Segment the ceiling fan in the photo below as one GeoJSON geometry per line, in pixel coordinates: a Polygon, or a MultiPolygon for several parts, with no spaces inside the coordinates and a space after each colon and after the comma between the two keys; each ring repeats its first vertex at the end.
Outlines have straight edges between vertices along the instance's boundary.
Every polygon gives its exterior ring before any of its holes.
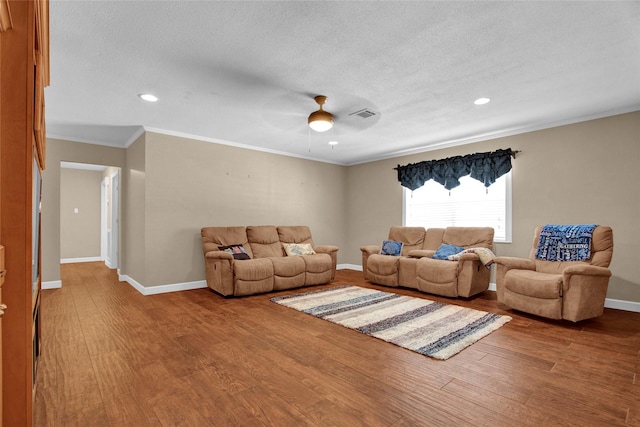
{"type": "Polygon", "coordinates": [[[330,130],[337,136],[349,134],[367,129],[377,123],[380,118],[381,114],[375,110],[374,104],[363,98],[342,92],[331,94],[331,98],[327,96],[309,93],[289,91],[283,94],[268,100],[262,110],[263,117],[267,123],[277,128],[298,134],[305,133],[306,135],[308,128],[321,133],[330,130]],[[315,102],[317,109],[305,112],[310,100],[315,102]],[[330,98],[331,107],[328,112],[325,107],[330,98]],[[307,120],[305,127],[304,123],[305,117],[307,120]]]}

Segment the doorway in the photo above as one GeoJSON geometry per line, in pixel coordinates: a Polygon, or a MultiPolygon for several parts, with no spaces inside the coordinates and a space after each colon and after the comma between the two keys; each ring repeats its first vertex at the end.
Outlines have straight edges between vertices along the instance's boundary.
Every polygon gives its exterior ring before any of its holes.
{"type": "Polygon", "coordinates": [[[70,169],[77,169],[76,179],[69,179],[67,174],[65,180],[61,180],[61,196],[77,192],[82,194],[72,194],[77,199],[72,206],[67,202],[64,208],[61,200],[61,210],[72,210],[74,215],[66,215],[61,211],[61,262],[68,262],[103,261],[108,268],[117,269],[119,265],[120,168],[110,166],[68,162],[61,162],[61,170],[70,169]],[[70,243],[77,243],[71,245],[76,252],[70,257],[64,255],[69,252],[70,243]],[[90,220],[90,212],[95,209],[95,220],[90,220]],[[82,244],[78,243],[78,234],[82,235],[82,244]],[[96,183],[92,186],[86,183],[90,181],[96,183]],[[80,209],[76,208],[80,203],[84,206],[80,209]]]}

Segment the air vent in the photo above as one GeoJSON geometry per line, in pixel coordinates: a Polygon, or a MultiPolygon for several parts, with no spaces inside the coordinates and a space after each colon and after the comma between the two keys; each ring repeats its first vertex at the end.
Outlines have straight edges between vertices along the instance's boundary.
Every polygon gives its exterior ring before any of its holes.
{"type": "Polygon", "coordinates": [[[349,114],[349,116],[358,116],[364,119],[365,118],[369,118],[369,117],[377,115],[377,113],[369,109],[365,108],[349,114]]]}

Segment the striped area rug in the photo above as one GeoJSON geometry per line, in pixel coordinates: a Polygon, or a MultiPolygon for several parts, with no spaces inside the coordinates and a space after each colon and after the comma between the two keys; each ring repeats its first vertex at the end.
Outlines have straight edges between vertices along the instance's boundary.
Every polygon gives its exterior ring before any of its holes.
{"type": "Polygon", "coordinates": [[[341,286],[327,289],[272,298],[271,301],[347,327],[433,358],[446,360],[511,320],[511,317],[407,296],[354,286],[341,286]]]}

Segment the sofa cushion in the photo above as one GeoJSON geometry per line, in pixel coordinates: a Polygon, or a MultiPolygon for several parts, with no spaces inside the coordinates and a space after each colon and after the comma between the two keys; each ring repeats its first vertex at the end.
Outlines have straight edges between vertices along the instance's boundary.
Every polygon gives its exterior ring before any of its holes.
{"type": "Polygon", "coordinates": [[[305,261],[300,257],[274,257],[270,259],[273,264],[273,268],[275,276],[286,277],[292,277],[304,273],[305,269],[305,261]]]}
{"type": "Polygon", "coordinates": [[[417,261],[416,268],[416,280],[417,288],[421,291],[449,297],[454,297],[458,296],[457,285],[458,283],[459,263],[450,261],[430,258],[422,258],[417,261]]]}
{"type": "Polygon", "coordinates": [[[261,258],[259,259],[253,259],[240,262],[235,262],[233,265],[234,273],[236,280],[249,281],[259,281],[273,277],[274,272],[272,260],[261,258]]]}
{"type": "Polygon", "coordinates": [[[269,225],[264,226],[246,226],[247,237],[253,253],[253,258],[282,257],[283,253],[276,227],[269,225]]]}
{"type": "Polygon", "coordinates": [[[310,255],[316,254],[316,253],[310,243],[281,243],[287,256],[291,256],[310,255]]]}
{"type": "Polygon", "coordinates": [[[442,240],[442,243],[445,243],[464,247],[462,248],[482,247],[493,248],[494,229],[490,227],[447,227],[444,232],[442,240]]]}
{"type": "Polygon", "coordinates": [[[443,237],[445,230],[444,228],[430,228],[426,230],[424,242],[423,247],[419,249],[436,251],[440,245],[443,241],[443,237]]]}
{"type": "Polygon", "coordinates": [[[308,243],[315,246],[311,236],[311,232],[308,226],[278,226],[277,231],[279,238],[280,242],[285,243],[308,243]]]}
{"type": "Polygon", "coordinates": [[[424,227],[415,227],[391,226],[387,240],[403,242],[402,255],[406,255],[410,250],[417,249],[422,249],[425,235],[425,231],[424,227]]]}
{"type": "Polygon", "coordinates": [[[374,254],[369,257],[367,264],[367,267],[370,272],[380,276],[396,275],[398,271],[398,265],[399,257],[392,257],[378,254],[374,254]]]}
{"type": "Polygon", "coordinates": [[[274,275],[273,290],[283,290],[301,287],[305,285],[305,263],[302,257],[298,256],[292,257],[274,257],[269,259],[273,262],[274,275]]]}
{"type": "Polygon", "coordinates": [[[246,227],[242,226],[234,226],[232,227],[205,227],[201,229],[201,233],[204,253],[212,251],[219,250],[217,246],[225,246],[242,244],[250,258],[254,257],[247,239],[246,227]]]}
{"type": "Polygon", "coordinates": [[[561,297],[562,283],[562,274],[554,274],[542,273],[531,270],[509,270],[505,275],[504,282],[505,288],[514,293],[542,299],[557,299],[561,297]]]}
{"type": "Polygon", "coordinates": [[[384,240],[381,245],[380,255],[400,256],[402,254],[403,242],[394,241],[388,240],[384,240]]]}
{"type": "Polygon", "coordinates": [[[302,258],[305,263],[305,285],[307,286],[327,283],[331,281],[332,273],[332,257],[328,254],[319,253],[314,255],[304,255],[294,258],[302,258]]]}
{"type": "Polygon", "coordinates": [[[332,269],[332,263],[331,256],[327,254],[317,254],[313,255],[307,255],[299,256],[305,261],[305,270],[308,272],[317,273],[324,272],[332,269]]]}
{"type": "Polygon", "coordinates": [[[417,277],[432,283],[443,284],[455,284],[458,274],[458,263],[440,259],[422,258],[417,261],[416,272],[417,277]]]}

